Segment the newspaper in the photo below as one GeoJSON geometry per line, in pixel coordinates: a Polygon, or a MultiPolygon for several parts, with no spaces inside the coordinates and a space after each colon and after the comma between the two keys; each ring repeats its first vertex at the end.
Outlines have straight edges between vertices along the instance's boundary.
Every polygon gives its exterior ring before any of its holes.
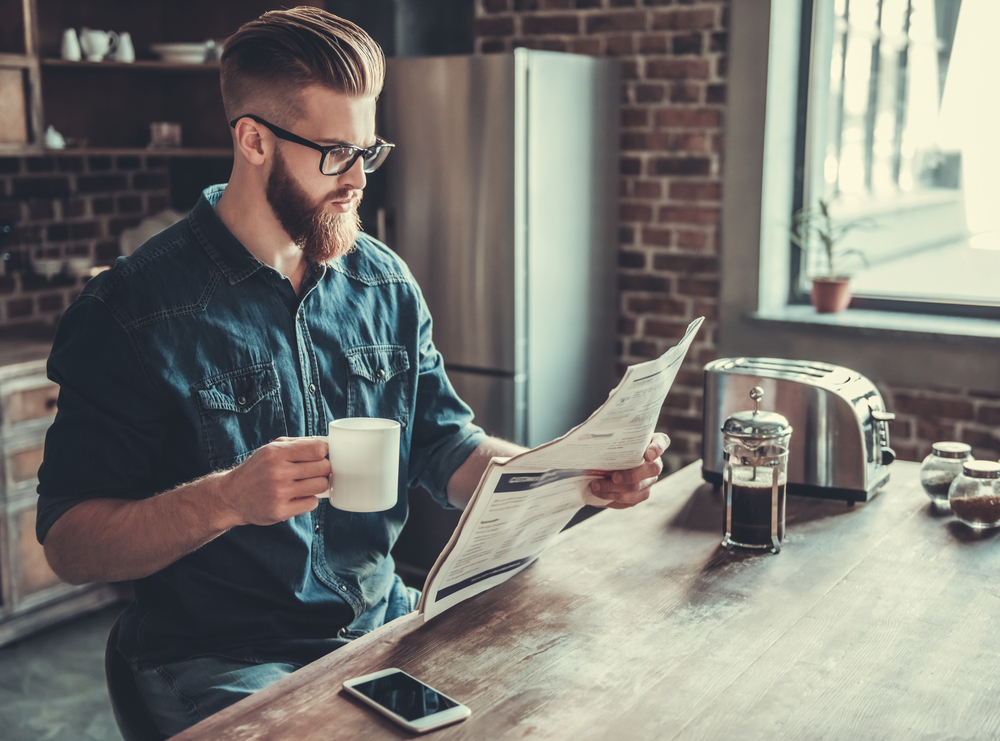
{"type": "Polygon", "coordinates": [[[608,501],[590,495],[590,482],[615,470],[626,470],[640,465],[658,419],[660,409],[703,318],[692,321],[680,342],[657,359],[629,367],[618,385],[606,400],[587,420],[558,439],[512,457],[491,459],[451,539],[429,573],[417,608],[427,621],[460,602],[500,584],[532,563],[584,505],[605,506],[608,501]]]}

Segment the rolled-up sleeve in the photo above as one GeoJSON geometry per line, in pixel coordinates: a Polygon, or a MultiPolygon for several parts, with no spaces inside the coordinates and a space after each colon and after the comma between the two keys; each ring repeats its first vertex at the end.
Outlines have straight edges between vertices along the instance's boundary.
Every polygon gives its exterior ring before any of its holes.
{"type": "Polygon", "coordinates": [[[139,499],[153,494],[154,473],[162,453],[166,429],[165,399],[154,389],[126,332],[103,301],[90,295],[80,298],[67,310],[60,322],[47,366],[48,377],[60,386],[56,416],[46,435],[43,461],[39,473],[36,537],[42,543],[54,522],[77,503],[96,498],[118,498],[139,499]]]}
{"type": "Polygon", "coordinates": [[[442,507],[453,508],[447,501],[446,487],[452,475],[487,436],[485,432],[473,422],[473,412],[457,395],[446,374],[442,357],[435,347],[432,338],[432,318],[417,288],[419,301],[419,334],[416,402],[409,468],[410,486],[423,486],[442,507]]]}

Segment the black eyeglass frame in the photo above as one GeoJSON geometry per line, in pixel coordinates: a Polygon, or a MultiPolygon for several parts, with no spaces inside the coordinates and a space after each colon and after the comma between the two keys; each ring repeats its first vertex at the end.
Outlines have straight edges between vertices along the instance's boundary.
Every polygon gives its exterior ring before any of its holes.
{"type": "Polygon", "coordinates": [[[362,160],[364,173],[373,173],[384,161],[389,149],[396,146],[376,136],[376,144],[368,148],[361,148],[347,143],[324,146],[301,137],[279,127],[253,114],[244,114],[230,122],[230,126],[235,129],[237,123],[243,118],[248,118],[266,127],[278,138],[305,146],[320,152],[321,156],[319,166],[321,174],[329,176],[334,176],[342,174],[350,170],[359,158],[366,158],[370,155],[377,159],[373,167],[368,168],[364,159],[362,160]],[[335,172],[327,173],[323,171],[323,165],[329,153],[335,150],[353,150],[353,154],[345,166],[335,172]]]}

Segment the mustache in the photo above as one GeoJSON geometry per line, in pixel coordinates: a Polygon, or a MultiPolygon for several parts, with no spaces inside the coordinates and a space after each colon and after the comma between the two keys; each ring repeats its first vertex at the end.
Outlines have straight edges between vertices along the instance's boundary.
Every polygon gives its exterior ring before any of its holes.
{"type": "Polygon", "coordinates": [[[336,201],[342,201],[349,198],[355,202],[355,204],[359,203],[363,195],[363,191],[359,189],[344,188],[333,191],[326,197],[325,202],[336,201]]]}

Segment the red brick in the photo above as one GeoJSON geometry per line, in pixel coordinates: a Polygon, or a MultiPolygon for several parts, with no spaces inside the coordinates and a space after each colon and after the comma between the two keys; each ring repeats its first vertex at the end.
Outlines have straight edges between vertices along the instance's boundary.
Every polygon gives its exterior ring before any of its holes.
{"type": "Polygon", "coordinates": [[[675,56],[688,55],[701,55],[703,48],[703,41],[701,33],[691,33],[689,34],[679,34],[674,36],[672,40],[672,52],[675,56]]]}
{"type": "Polygon", "coordinates": [[[561,15],[528,15],[522,17],[522,33],[529,35],[554,34],[577,34],[579,29],[578,17],[576,15],[565,14],[561,15]]]}
{"type": "Polygon", "coordinates": [[[651,84],[640,84],[635,86],[636,102],[643,103],[657,103],[663,101],[665,96],[666,86],[661,83],[651,84]]]}
{"type": "Polygon", "coordinates": [[[665,278],[647,275],[619,275],[619,289],[625,291],[633,290],[638,291],[662,293],[669,293],[671,288],[671,281],[665,278]]]}
{"type": "Polygon", "coordinates": [[[621,174],[630,175],[638,175],[641,171],[641,160],[636,157],[622,157],[620,160],[619,170],[621,174]]]}
{"type": "Polygon", "coordinates": [[[645,267],[645,255],[641,252],[622,250],[618,255],[617,263],[619,267],[634,269],[641,269],[645,267]]]}
{"type": "Polygon", "coordinates": [[[658,357],[661,353],[656,343],[644,341],[633,341],[629,343],[629,355],[641,358],[653,358],[658,357]]]}
{"type": "Polygon", "coordinates": [[[573,0],[543,0],[542,5],[544,9],[569,9],[573,7],[573,0]]]}
{"type": "Polygon", "coordinates": [[[669,435],[671,431],[677,430],[700,433],[702,430],[702,423],[701,416],[693,417],[684,416],[676,414],[665,414],[660,417],[660,422],[664,425],[669,435]]]}
{"type": "Polygon", "coordinates": [[[661,54],[666,53],[668,46],[668,37],[664,34],[647,34],[639,37],[639,52],[643,54],[661,54]]]}
{"type": "Polygon", "coordinates": [[[706,157],[660,157],[652,160],[649,164],[649,174],[658,175],[709,175],[711,171],[711,161],[706,157]]]}
{"type": "Polygon", "coordinates": [[[712,8],[691,10],[677,10],[653,13],[653,26],[654,30],[708,30],[716,28],[716,11],[712,8]]]}
{"type": "Polygon", "coordinates": [[[19,298],[12,298],[7,301],[7,316],[11,318],[20,318],[32,315],[34,308],[33,299],[29,297],[23,297],[19,298]]]}
{"type": "Polygon", "coordinates": [[[977,458],[987,457],[995,460],[1000,454],[1000,442],[993,431],[975,429],[965,426],[962,432],[961,441],[970,445],[974,448],[973,453],[977,458]],[[983,456],[981,451],[990,451],[989,456],[983,456]]]}
{"type": "Polygon", "coordinates": [[[898,416],[896,419],[889,422],[889,428],[890,442],[900,439],[908,439],[913,436],[911,431],[912,427],[910,420],[898,416]]]}
{"type": "Polygon", "coordinates": [[[697,108],[684,108],[668,107],[656,111],[655,117],[657,125],[664,127],[717,127],[721,125],[721,111],[715,109],[697,108]]]}
{"type": "Polygon", "coordinates": [[[976,421],[983,424],[996,426],[1000,426],[1000,407],[983,405],[978,410],[976,416],[976,421]]]}
{"type": "Polygon", "coordinates": [[[654,269],[688,274],[701,273],[716,273],[718,269],[718,262],[715,257],[697,256],[678,254],[659,254],[654,257],[654,269]]]}
{"type": "Polygon", "coordinates": [[[618,324],[618,332],[623,335],[632,336],[636,333],[638,324],[637,320],[625,317],[619,317],[618,324]]]}
{"type": "Polygon", "coordinates": [[[670,183],[669,194],[670,198],[676,200],[708,200],[717,201],[721,200],[721,183],[715,182],[675,182],[670,183]]]}
{"type": "Polygon", "coordinates": [[[709,75],[709,61],[702,59],[650,59],[646,61],[646,77],[653,79],[707,79],[709,75]]]}
{"type": "Polygon", "coordinates": [[[490,17],[480,18],[476,20],[476,36],[506,36],[513,35],[514,31],[514,18],[511,16],[503,16],[501,17],[490,17]]]}
{"type": "Polygon", "coordinates": [[[650,120],[650,114],[647,108],[623,108],[621,112],[621,124],[623,128],[634,127],[648,127],[650,120]]]}
{"type": "Polygon", "coordinates": [[[540,9],[540,0],[514,0],[514,11],[532,11],[540,9]]]}
{"type": "Polygon", "coordinates": [[[719,280],[695,279],[679,279],[677,282],[677,294],[687,296],[706,296],[717,297],[719,292],[719,280]]]}
{"type": "Polygon", "coordinates": [[[482,0],[484,9],[490,13],[505,12],[510,10],[510,0],[482,0]]]}
{"type": "Polygon", "coordinates": [[[956,424],[953,422],[923,418],[917,418],[916,433],[916,437],[926,441],[934,442],[955,440],[957,433],[956,424]]]}
{"type": "MultiPolygon", "coordinates": [[[[673,410],[688,411],[694,411],[692,404],[696,399],[690,394],[674,390],[667,397],[664,404],[665,407],[673,410]]],[[[683,330],[680,336],[683,337],[683,330]]]]}
{"type": "Polygon", "coordinates": [[[609,0],[610,7],[635,7],[637,4],[637,0],[609,0]]]}
{"type": "Polygon", "coordinates": [[[705,302],[699,302],[694,305],[692,313],[695,317],[700,316],[704,316],[707,321],[714,321],[718,319],[718,308],[717,304],[705,302]]]}
{"type": "Polygon", "coordinates": [[[624,151],[668,151],[672,148],[670,135],[664,132],[624,132],[621,137],[621,146],[624,151]]]}
{"type": "Polygon", "coordinates": [[[699,387],[704,385],[704,374],[702,369],[682,368],[678,373],[675,380],[675,384],[681,386],[699,387]]]}
{"type": "Polygon", "coordinates": [[[51,176],[34,178],[22,177],[13,178],[11,195],[17,198],[50,198],[69,195],[70,190],[69,181],[67,177],[51,176]]]}
{"type": "Polygon", "coordinates": [[[682,133],[676,135],[674,149],[678,151],[689,152],[703,152],[707,150],[707,140],[704,134],[698,133],[682,133]]]}
{"type": "Polygon", "coordinates": [[[650,222],[653,218],[653,210],[651,206],[646,204],[632,204],[626,203],[619,206],[619,217],[621,221],[644,222],[650,222]]]}
{"type": "Polygon", "coordinates": [[[726,86],[722,84],[715,84],[713,85],[708,85],[706,89],[706,102],[710,104],[724,104],[726,101],[726,86]]]}
{"type": "Polygon", "coordinates": [[[685,82],[681,82],[672,86],[670,100],[674,103],[702,103],[702,85],[697,83],[685,82]]]}
{"type": "Polygon", "coordinates": [[[672,223],[713,225],[718,223],[720,216],[720,209],[708,207],[681,207],[665,206],[660,209],[658,220],[662,223],[672,223]]]}
{"type": "Polygon", "coordinates": [[[684,336],[687,323],[682,321],[678,323],[647,319],[643,325],[645,335],[663,338],[674,339],[679,339],[684,336]]]}
{"type": "Polygon", "coordinates": [[[710,35],[710,39],[709,52],[726,52],[728,47],[728,32],[715,32],[710,35]]]}
{"type": "Polygon", "coordinates": [[[630,35],[606,37],[606,54],[613,56],[622,56],[632,54],[634,50],[633,40],[630,35]]]}
{"type": "Polygon", "coordinates": [[[568,42],[560,39],[543,39],[541,42],[541,49],[548,51],[552,51],[565,52],[569,51],[570,46],[568,42]]]}
{"type": "Polygon", "coordinates": [[[480,52],[485,54],[505,52],[507,50],[506,43],[501,40],[485,40],[480,41],[479,48],[480,52]]]}
{"type": "Polygon", "coordinates": [[[626,226],[619,226],[619,243],[623,245],[628,244],[632,244],[634,241],[634,229],[626,226]]]}
{"type": "Polygon", "coordinates": [[[639,180],[634,183],[634,196],[642,198],[658,199],[662,197],[662,184],[658,181],[639,180]]]}
{"type": "Polygon", "coordinates": [[[916,396],[904,393],[895,393],[894,398],[894,406],[893,411],[899,413],[935,417],[941,417],[954,420],[973,420],[973,404],[965,399],[955,398],[948,399],[916,396]]]}
{"type": "Polygon", "coordinates": [[[628,311],[639,314],[655,314],[665,316],[687,316],[688,302],[672,298],[650,298],[630,297],[626,303],[628,311]]]}
{"type": "Polygon", "coordinates": [[[572,47],[574,52],[578,54],[582,54],[594,56],[600,56],[602,53],[602,39],[594,38],[581,38],[572,40],[572,47]]]}
{"type": "Polygon", "coordinates": [[[671,229],[642,228],[641,237],[641,243],[646,246],[663,247],[670,246],[673,238],[671,229]]]}
{"type": "Polygon", "coordinates": [[[621,63],[621,76],[623,80],[636,80],[640,78],[638,61],[630,60],[626,60],[621,63]]]}
{"type": "Polygon", "coordinates": [[[586,17],[586,32],[592,34],[619,31],[639,31],[647,29],[647,13],[643,11],[619,12],[590,15],[586,17]]]}

